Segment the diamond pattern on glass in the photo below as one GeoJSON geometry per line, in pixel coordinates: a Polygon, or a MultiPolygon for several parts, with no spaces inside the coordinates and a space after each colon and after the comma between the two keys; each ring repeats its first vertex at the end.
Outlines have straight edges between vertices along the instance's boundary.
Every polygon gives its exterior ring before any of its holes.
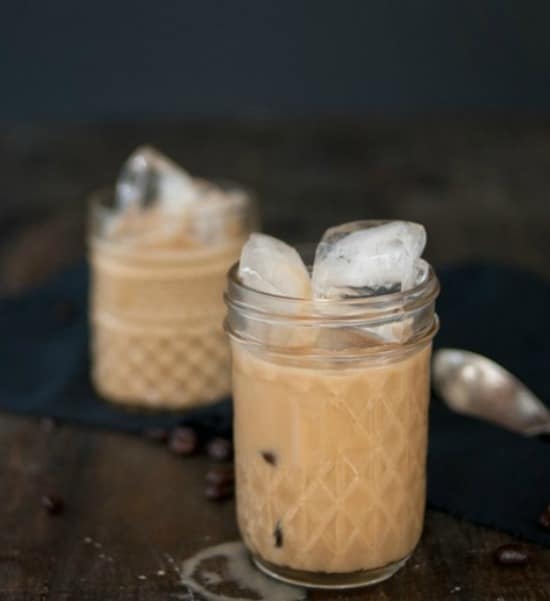
{"type": "Polygon", "coordinates": [[[100,393],[109,399],[123,403],[144,405],[154,407],[179,408],[207,403],[227,395],[229,391],[229,351],[221,325],[200,328],[159,332],[149,330],[135,331],[96,321],[93,348],[95,359],[93,370],[93,380],[100,393]]]}
{"type": "Polygon", "coordinates": [[[237,406],[236,434],[237,454],[237,500],[239,524],[247,545],[264,559],[272,563],[308,571],[342,572],[379,567],[406,557],[417,543],[422,529],[425,501],[425,468],[427,428],[429,349],[424,349],[408,359],[373,370],[352,371],[349,377],[322,377],[310,370],[286,372],[284,366],[272,364],[271,369],[278,376],[254,381],[265,365],[254,371],[254,360],[240,369],[242,358],[234,369],[235,399],[237,406]],[[264,447],[274,449],[278,458],[277,466],[268,465],[259,454],[250,452],[250,442],[261,438],[264,447]],[[280,523],[284,536],[284,547],[276,548],[271,540],[274,523],[280,523]],[[292,380],[298,377],[312,379],[312,384],[305,393],[303,385],[294,386],[292,380]],[[311,404],[314,397],[317,409],[316,420],[311,420],[311,404]],[[273,417],[278,412],[288,418],[277,421],[273,417]],[[316,430],[321,436],[311,436],[316,430]]]}
{"type": "Polygon", "coordinates": [[[126,404],[159,408],[178,409],[211,402],[229,394],[229,349],[221,326],[225,310],[222,299],[227,270],[238,257],[242,241],[236,238],[234,243],[195,253],[170,252],[157,254],[143,249],[93,242],[91,255],[92,273],[91,303],[93,379],[97,389],[107,399],[126,404]]]}

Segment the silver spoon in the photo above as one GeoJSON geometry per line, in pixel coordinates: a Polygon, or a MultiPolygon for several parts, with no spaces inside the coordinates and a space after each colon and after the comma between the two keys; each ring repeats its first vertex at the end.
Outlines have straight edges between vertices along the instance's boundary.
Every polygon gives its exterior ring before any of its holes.
{"type": "Polygon", "coordinates": [[[538,397],[513,375],[495,362],[479,354],[459,349],[440,349],[434,353],[432,369],[433,385],[440,398],[452,409],[459,413],[475,416],[528,436],[550,433],[550,411],[538,397]]]}

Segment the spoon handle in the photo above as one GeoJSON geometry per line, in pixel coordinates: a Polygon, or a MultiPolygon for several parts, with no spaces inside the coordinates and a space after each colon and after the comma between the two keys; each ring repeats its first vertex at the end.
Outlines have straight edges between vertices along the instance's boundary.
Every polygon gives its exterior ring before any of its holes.
{"type": "Polygon", "coordinates": [[[543,422],[538,424],[528,431],[525,435],[532,437],[538,437],[546,441],[550,441],[550,420],[543,422]]]}

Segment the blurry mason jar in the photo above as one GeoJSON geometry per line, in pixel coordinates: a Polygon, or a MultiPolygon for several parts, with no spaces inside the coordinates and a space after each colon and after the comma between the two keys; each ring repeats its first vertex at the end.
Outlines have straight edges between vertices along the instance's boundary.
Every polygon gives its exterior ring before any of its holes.
{"type": "Polygon", "coordinates": [[[92,196],[89,235],[89,257],[91,268],[91,288],[90,307],[92,380],[99,394],[106,399],[123,405],[156,409],[179,409],[210,403],[228,394],[230,390],[229,352],[222,328],[224,310],[223,293],[227,269],[238,259],[242,244],[257,227],[256,205],[249,193],[233,185],[219,186],[220,202],[197,202],[183,213],[171,213],[153,206],[121,210],[117,208],[113,189],[99,191],[92,196]]]}

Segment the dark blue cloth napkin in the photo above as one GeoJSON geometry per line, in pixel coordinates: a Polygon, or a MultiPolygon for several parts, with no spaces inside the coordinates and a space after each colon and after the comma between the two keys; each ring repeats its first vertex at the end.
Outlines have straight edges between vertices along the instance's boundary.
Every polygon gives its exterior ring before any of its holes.
{"type": "MultiPolygon", "coordinates": [[[[85,265],[79,265],[57,277],[46,285],[22,297],[0,300],[0,410],[36,416],[49,416],[72,423],[135,432],[158,426],[169,427],[182,422],[195,427],[201,436],[231,434],[231,402],[226,398],[212,407],[188,411],[184,414],[127,412],[101,401],[92,389],[89,378],[87,311],[88,273],[85,265]]],[[[432,402],[428,467],[428,502],[432,507],[550,546],[550,535],[537,525],[537,517],[550,499],[550,445],[538,439],[528,439],[478,420],[453,414],[436,399],[432,402]]],[[[490,265],[465,265],[440,270],[442,293],[437,305],[442,325],[435,345],[460,347],[489,355],[523,379],[547,404],[550,399],[550,322],[547,316],[550,305],[550,283],[527,273],[512,268],[490,265]]]]}
{"type": "Polygon", "coordinates": [[[89,342],[87,316],[88,284],[88,271],[85,264],[79,264],[56,277],[46,285],[21,297],[0,299],[0,409],[19,414],[53,417],[61,421],[130,432],[140,432],[148,428],[171,427],[185,422],[206,435],[230,435],[232,415],[230,399],[223,399],[212,409],[195,409],[187,411],[184,416],[175,412],[148,412],[130,411],[102,401],[94,391],[89,376],[89,342]]]}

